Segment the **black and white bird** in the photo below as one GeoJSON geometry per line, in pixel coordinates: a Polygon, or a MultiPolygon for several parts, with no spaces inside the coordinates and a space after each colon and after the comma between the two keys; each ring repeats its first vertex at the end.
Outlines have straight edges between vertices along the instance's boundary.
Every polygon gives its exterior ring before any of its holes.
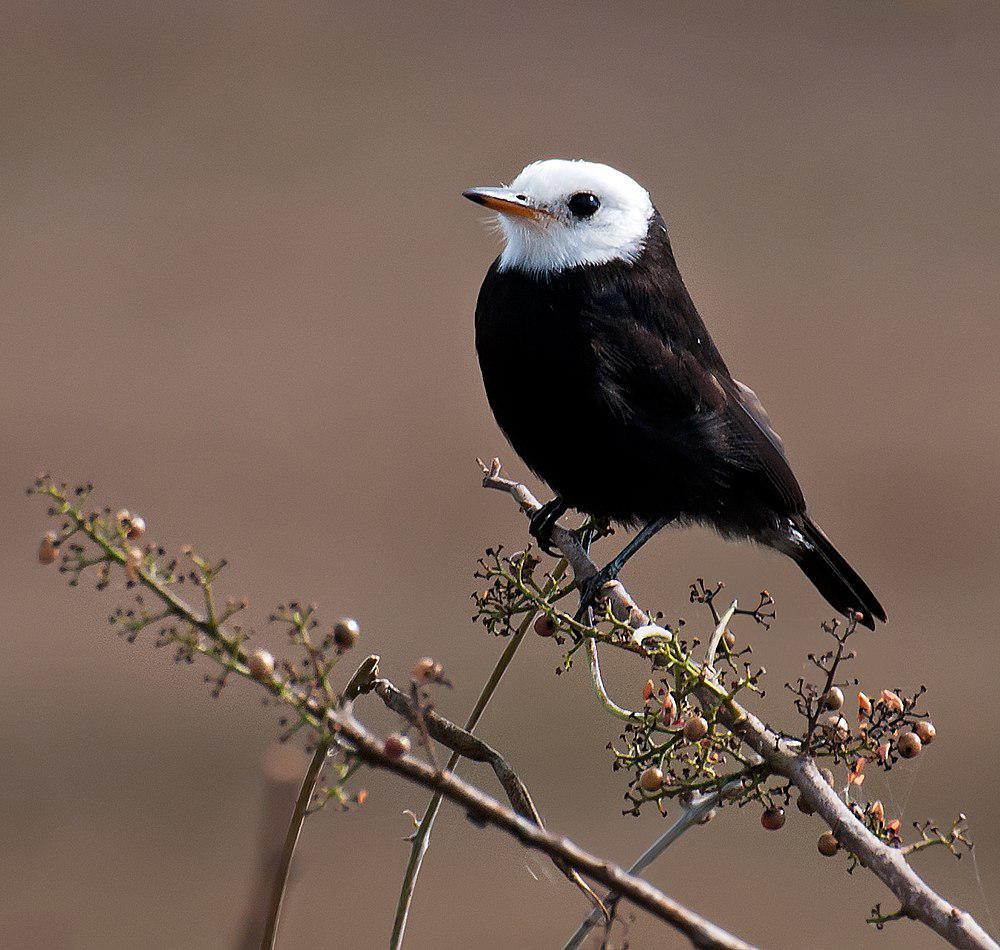
{"type": "Polygon", "coordinates": [[[499,426],[522,459],[556,494],[533,521],[533,533],[547,550],[555,521],[569,508],[641,531],[582,593],[588,605],[602,584],[616,576],[626,560],[667,523],[710,525],[728,539],[753,541],[792,557],[831,606],[845,614],[858,613],[869,628],[887,617],[878,599],[811,518],[781,442],[756,394],[730,374],[682,281],[663,220],[646,190],[625,174],[606,165],[582,161],[544,160],[528,165],[507,188],[476,187],[463,196],[496,212],[506,245],[485,276],[476,307],[476,345],[488,400],[499,426]],[[568,396],[571,410],[554,418],[529,395],[550,379],[568,396]]]}

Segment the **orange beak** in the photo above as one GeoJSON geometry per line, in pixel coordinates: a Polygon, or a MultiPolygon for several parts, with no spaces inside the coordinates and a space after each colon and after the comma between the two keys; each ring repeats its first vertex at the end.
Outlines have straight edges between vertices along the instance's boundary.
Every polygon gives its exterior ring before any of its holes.
{"type": "Polygon", "coordinates": [[[491,187],[477,187],[463,191],[463,196],[469,200],[502,214],[510,216],[527,218],[536,220],[543,217],[550,217],[551,213],[545,209],[534,206],[526,195],[516,193],[510,189],[491,187]]]}

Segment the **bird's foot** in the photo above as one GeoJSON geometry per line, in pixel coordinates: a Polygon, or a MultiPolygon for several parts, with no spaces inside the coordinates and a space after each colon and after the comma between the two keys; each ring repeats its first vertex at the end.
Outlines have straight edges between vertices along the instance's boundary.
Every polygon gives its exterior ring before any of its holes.
{"type": "Polygon", "coordinates": [[[575,617],[578,622],[582,622],[589,612],[599,604],[606,596],[605,588],[617,579],[620,568],[612,562],[590,577],[578,583],[580,598],[579,605],[575,617]]]}
{"type": "Polygon", "coordinates": [[[551,547],[551,539],[552,533],[559,519],[568,510],[568,506],[558,494],[530,516],[529,532],[539,545],[540,549],[551,556],[557,556],[558,552],[551,547]]]}

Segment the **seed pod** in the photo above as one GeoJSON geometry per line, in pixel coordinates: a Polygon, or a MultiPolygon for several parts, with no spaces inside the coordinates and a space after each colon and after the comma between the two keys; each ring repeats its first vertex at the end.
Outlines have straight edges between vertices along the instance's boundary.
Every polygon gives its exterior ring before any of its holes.
{"type": "Polygon", "coordinates": [[[765,809],[761,816],[761,824],[767,830],[774,831],[779,830],[785,825],[785,813],[783,808],[779,806],[773,806],[765,809]]]}
{"type": "Polygon", "coordinates": [[[834,711],[838,710],[843,706],[844,700],[844,695],[842,691],[839,687],[833,686],[823,694],[822,700],[824,707],[834,711]]]}
{"type": "Polygon", "coordinates": [[[868,696],[863,692],[859,691],[857,695],[859,710],[859,719],[870,714],[872,711],[872,703],[868,696]]]}
{"type": "Polygon", "coordinates": [[[832,832],[826,832],[818,838],[817,847],[820,854],[826,857],[834,857],[839,849],[839,844],[832,832]]]}
{"type": "Polygon", "coordinates": [[[936,730],[933,724],[929,721],[925,720],[920,720],[914,727],[914,731],[919,738],[922,744],[926,745],[932,742],[936,736],[936,730]]]}
{"type": "Polygon", "coordinates": [[[642,694],[644,702],[649,703],[655,695],[655,683],[649,678],[643,688],[642,694]]]}
{"type": "Polygon", "coordinates": [[[703,717],[695,716],[688,719],[685,723],[683,729],[683,736],[690,742],[696,742],[706,737],[708,733],[708,723],[703,717]]]}
{"type": "Polygon", "coordinates": [[[404,735],[394,733],[387,737],[384,743],[384,753],[391,758],[398,758],[405,754],[409,753],[411,746],[410,740],[404,735]]]}
{"type": "Polygon", "coordinates": [[[248,666],[252,676],[258,680],[268,680],[273,676],[275,668],[275,661],[273,655],[266,650],[258,649],[251,654],[248,661],[248,666]]]}
{"type": "Polygon", "coordinates": [[[52,564],[57,558],[56,534],[50,530],[43,537],[40,543],[38,554],[39,563],[46,565],[52,564]]]}
{"type": "Polygon", "coordinates": [[[123,509],[118,511],[115,517],[118,522],[123,526],[130,520],[131,516],[129,510],[123,509]]]}
{"type": "Polygon", "coordinates": [[[360,635],[360,627],[358,621],[353,618],[344,617],[339,619],[334,625],[333,636],[334,642],[340,649],[345,650],[353,647],[360,635]]]}
{"type": "Polygon", "coordinates": [[[533,626],[535,633],[541,637],[547,638],[556,635],[557,627],[554,621],[546,614],[541,614],[536,619],[533,626]]]}
{"type": "Polygon", "coordinates": [[[144,520],[141,516],[131,516],[128,520],[126,530],[126,537],[130,540],[134,541],[140,539],[144,534],[146,530],[146,524],[144,520]]]}
{"type": "Polygon", "coordinates": [[[881,826],[884,822],[884,806],[880,800],[877,800],[871,804],[870,813],[875,821],[881,826]]]}
{"type": "Polygon", "coordinates": [[[661,768],[654,766],[650,766],[641,773],[639,780],[640,787],[645,791],[651,793],[657,792],[662,788],[663,782],[663,774],[661,768]]]}
{"type": "Polygon", "coordinates": [[[677,718],[677,704],[672,694],[668,692],[664,697],[662,701],[662,715],[665,722],[671,723],[677,718]]]}
{"type": "Polygon", "coordinates": [[[809,816],[815,814],[815,811],[809,803],[805,800],[801,794],[797,798],[796,804],[799,811],[803,814],[809,816]]]}
{"type": "Polygon", "coordinates": [[[918,755],[922,748],[922,742],[918,735],[914,732],[905,732],[898,738],[897,745],[900,755],[904,758],[910,759],[918,755]]]}
{"type": "Polygon", "coordinates": [[[728,650],[732,651],[735,647],[736,643],[735,635],[730,631],[726,630],[723,635],[723,640],[728,650]]]}

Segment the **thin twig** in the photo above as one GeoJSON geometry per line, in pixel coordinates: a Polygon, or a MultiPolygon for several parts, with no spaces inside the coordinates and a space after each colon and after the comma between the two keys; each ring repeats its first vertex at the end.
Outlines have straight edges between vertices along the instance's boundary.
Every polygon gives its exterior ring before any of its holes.
{"type": "MultiPolygon", "coordinates": [[[[317,742],[313,757],[308,767],[291,816],[271,893],[268,914],[261,943],[262,950],[269,950],[274,947],[283,903],[295,851],[309,805],[330,750],[330,740],[322,740],[317,742]]],[[[371,654],[360,666],[346,686],[343,692],[343,700],[350,701],[357,697],[377,671],[380,657],[371,654]]]]}
{"type": "MultiPolygon", "coordinates": [[[[687,831],[705,823],[718,805],[740,792],[744,786],[740,780],[728,783],[717,792],[705,793],[696,796],[682,808],[681,814],[673,824],[657,837],[655,841],[638,857],[628,870],[629,874],[640,874],[687,831]]],[[[602,921],[602,914],[592,910],[565,944],[563,950],[577,950],[590,931],[602,921]]],[[[613,891],[604,896],[604,902],[610,909],[621,896],[613,891]]]]}
{"type": "MultiPolygon", "coordinates": [[[[826,822],[842,846],[852,853],[894,893],[909,916],[922,922],[956,947],[1000,950],[996,942],[969,913],[959,909],[936,893],[909,865],[902,854],[872,834],[833,791],[822,777],[813,758],[807,754],[800,754],[800,746],[777,733],[730,697],[720,702],[720,689],[710,669],[703,667],[703,676],[695,692],[704,706],[717,708],[717,719],[757,753],[770,771],[787,779],[798,788],[803,798],[826,822]]],[[[578,580],[592,576],[598,569],[573,534],[557,526],[552,532],[551,543],[562,552],[578,580]]],[[[524,485],[502,476],[500,463],[495,458],[490,466],[484,466],[484,487],[509,493],[525,513],[531,514],[541,505],[524,485]]],[[[636,628],[651,622],[622,584],[617,582],[602,591],[615,616],[636,628]]],[[[644,652],[633,643],[615,643],[630,652],[644,652]]]]}
{"type": "Polygon", "coordinates": [[[330,750],[330,740],[318,740],[314,753],[307,770],[294,807],[287,831],[272,891],[268,914],[261,943],[262,950],[271,950],[275,945],[282,906],[294,854],[311,799],[330,750]]]}
{"type": "MultiPolygon", "coordinates": [[[[442,794],[436,792],[430,800],[414,834],[397,905],[390,945],[391,950],[397,950],[401,946],[417,878],[429,845],[430,836],[442,802],[442,794]]],[[[533,621],[536,614],[529,613],[506,646],[484,686],[465,724],[465,730],[470,733],[474,731],[533,621]]],[[[558,582],[567,570],[566,561],[559,561],[552,575],[552,582],[558,582]]],[[[461,756],[457,750],[449,759],[445,770],[451,773],[456,767],[461,756]]]]}
{"type": "Polygon", "coordinates": [[[586,640],[586,647],[591,677],[596,694],[606,709],[615,717],[628,721],[639,720],[643,718],[642,714],[623,708],[613,701],[605,688],[601,672],[596,640],[589,636],[586,640]]]}

